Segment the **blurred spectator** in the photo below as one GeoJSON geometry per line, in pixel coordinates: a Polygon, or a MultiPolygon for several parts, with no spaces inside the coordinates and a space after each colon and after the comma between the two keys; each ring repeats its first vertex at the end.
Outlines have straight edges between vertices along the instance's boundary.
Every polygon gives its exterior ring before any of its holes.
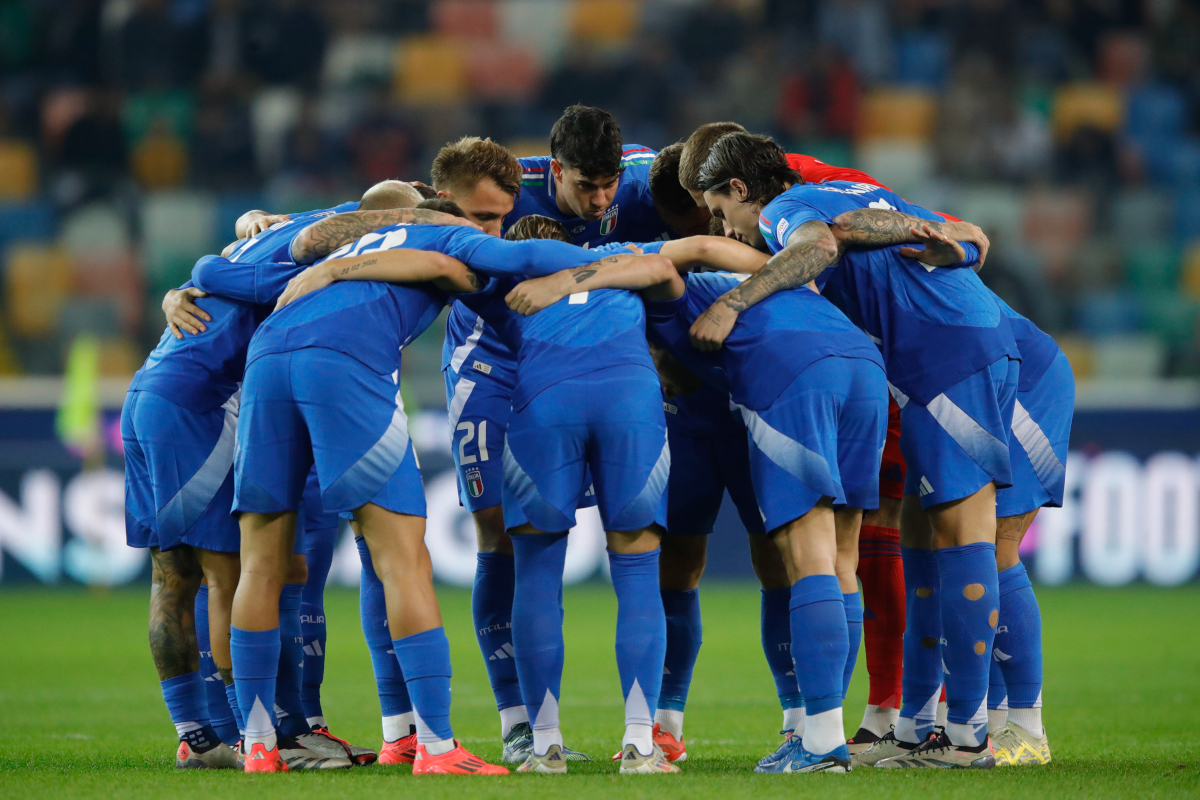
{"type": "Polygon", "coordinates": [[[325,196],[335,191],[345,164],[345,151],[342,142],[322,129],[315,103],[310,99],[303,104],[296,124],[285,137],[283,161],[279,177],[295,191],[312,196],[325,196]]]}
{"type": "Polygon", "coordinates": [[[207,22],[207,59],[205,67],[208,78],[224,81],[236,78],[244,68],[245,55],[244,26],[240,0],[214,0],[207,22]]]}
{"type": "MultiPolygon", "coordinates": [[[[305,87],[314,86],[319,76],[326,43],[325,27],[307,0],[260,0],[250,11],[246,20],[247,64],[261,79],[270,84],[290,84],[305,87]]],[[[337,6],[333,4],[330,11],[335,11],[337,6]]]]}
{"type": "Polygon", "coordinates": [[[59,154],[59,163],[62,169],[58,183],[60,204],[71,205],[90,198],[103,196],[112,190],[119,181],[123,180],[128,169],[126,144],[120,117],[122,97],[114,92],[100,92],[86,99],[85,112],[68,127],[62,139],[59,154]]]}
{"type": "Polygon", "coordinates": [[[369,109],[361,120],[350,132],[347,140],[353,164],[354,175],[360,185],[367,186],[387,179],[405,179],[425,172],[413,164],[412,157],[417,148],[417,137],[410,124],[389,105],[387,91],[381,88],[375,92],[369,109]]]}
{"type": "Polygon", "coordinates": [[[47,47],[44,62],[51,78],[59,82],[89,85],[99,84],[101,77],[101,21],[103,0],[68,0],[51,16],[47,47]]]}
{"type": "Polygon", "coordinates": [[[203,187],[225,192],[250,190],[258,185],[259,179],[256,168],[252,125],[248,106],[233,96],[225,95],[214,89],[207,94],[197,114],[193,160],[197,182],[203,187]]]}
{"type": "Polygon", "coordinates": [[[202,48],[202,32],[196,24],[177,25],[172,19],[167,0],[138,0],[136,9],[125,21],[120,31],[118,53],[122,83],[132,89],[181,85],[194,77],[202,48]]]}
{"type": "Polygon", "coordinates": [[[745,31],[745,25],[734,0],[704,0],[688,12],[676,33],[675,48],[682,60],[705,82],[712,82],[718,77],[722,65],[742,48],[745,31]]]}
{"type": "Polygon", "coordinates": [[[820,46],[813,49],[813,58],[797,64],[786,74],[782,82],[777,115],[780,130],[793,137],[848,137],[853,134],[857,120],[860,91],[858,78],[850,61],[836,48],[820,46]]]}
{"type": "Polygon", "coordinates": [[[0,0],[0,76],[12,74],[27,66],[32,60],[35,39],[32,21],[27,4],[22,0],[0,0]]]}

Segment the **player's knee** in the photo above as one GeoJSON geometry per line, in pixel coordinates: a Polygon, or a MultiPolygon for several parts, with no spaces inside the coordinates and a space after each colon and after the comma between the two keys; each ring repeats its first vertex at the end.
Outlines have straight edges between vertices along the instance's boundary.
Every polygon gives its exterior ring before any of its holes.
{"type": "Polygon", "coordinates": [[[289,558],[285,583],[306,583],[308,578],[308,570],[306,557],[302,554],[294,554],[289,558]]]}
{"type": "Polygon", "coordinates": [[[513,555],[512,542],[504,524],[503,510],[501,505],[475,511],[472,515],[475,522],[479,552],[500,553],[508,555],[513,555]]]}

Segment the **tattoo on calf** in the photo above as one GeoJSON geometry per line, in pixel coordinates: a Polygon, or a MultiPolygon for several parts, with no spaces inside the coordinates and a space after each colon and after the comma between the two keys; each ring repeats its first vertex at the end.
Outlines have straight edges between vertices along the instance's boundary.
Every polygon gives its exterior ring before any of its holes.
{"type": "Polygon", "coordinates": [[[152,655],[160,680],[166,680],[197,670],[199,666],[199,656],[195,628],[194,609],[195,595],[200,583],[200,569],[194,553],[190,547],[185,546],[166,552],[151,550],[153,575],[149,620],[149,642],[152,655]]]}

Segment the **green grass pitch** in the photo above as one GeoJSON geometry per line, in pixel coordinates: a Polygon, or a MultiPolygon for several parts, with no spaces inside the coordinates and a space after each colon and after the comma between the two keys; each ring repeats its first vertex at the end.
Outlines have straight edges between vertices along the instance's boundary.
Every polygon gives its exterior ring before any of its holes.
{"type": "MultiPolygon", "coordinates": [[[[315,798],[636,797],[640,798],[909,797],[967,796],[973,799],[1047,797],[1179,797],[1200,795],[1200,746],[1194,737],[1200,709],[1200,594],[1194,586],[1175,590],[1070,588],[1040,590],[1046,645],[1045,717],[1056,761],[1050,766],[975,773],[855,771],[848,775],[759,776],[751,773],[755,760],[777,746],[780,715],[758,640],[758,593],[753,586],[713,584],[701,591],[706,634],[686,715],[690,757],[679,777],[619,776],[607,757],[619,747],[623,713],[613,651],[615,600],[606,585],[569,589],[565,597],[567,658],[561,713],[567,743],[597,759],[564,778],[544,776],[413,778],[408,767],[371,767],[336,773],[247,776],[239,773],[178,771],[173,768],[174,736],[145,643],[146,592],[0,591],[4,652],[0,694],[0,795],[4,798],[315,798]]],[[[360,744],[379,745],[378,705],[367,653],[358,625],[356,593],[331,589],[326,597],[330,636],[324,707],[335,732],[360,744]]],[[[456,733],[477,755],[499,759],[498,720],[472,632],[467,591],[444,589],[440,593],[455,668],[453,718],[456,733]]],[[[865,700],[865,669],[861,660],[847,706],[848,732],[853,732],[865,700]]]]}

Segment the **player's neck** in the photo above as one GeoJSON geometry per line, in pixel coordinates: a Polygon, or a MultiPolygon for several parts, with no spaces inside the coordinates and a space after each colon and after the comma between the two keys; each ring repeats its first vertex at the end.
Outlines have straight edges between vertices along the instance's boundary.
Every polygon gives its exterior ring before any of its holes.
{"type": "Polygon", "coordinates": [[[552,175],[554,190],[554,200],[559,211],[565,216],[571,218],[578,216],[574,210],[568,205],[561,191],[562,188],[560,179],[552,175]]]}

